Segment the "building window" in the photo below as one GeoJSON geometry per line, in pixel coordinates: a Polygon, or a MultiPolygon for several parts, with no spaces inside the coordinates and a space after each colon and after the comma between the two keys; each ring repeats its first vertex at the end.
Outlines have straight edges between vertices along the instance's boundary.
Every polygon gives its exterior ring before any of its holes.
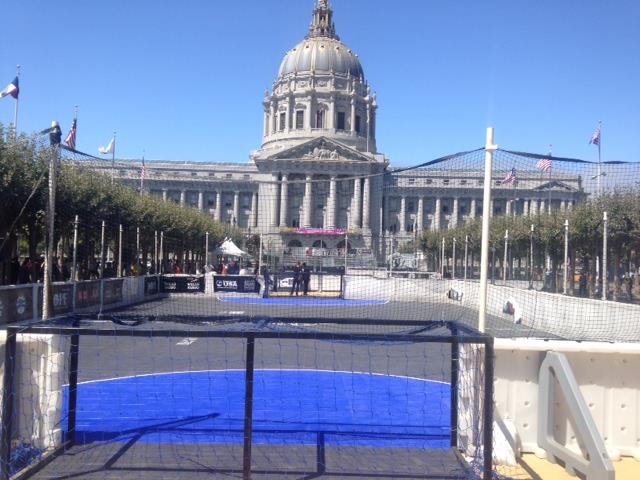
{"type": "Polygon", "coordinates": [[[410,178],[409,180],[408,178],[408,183],[411,184],[415,184],[415,180],[414,178],[410,178]]]}
{"type": "Polygon", "coordinates": [[[345,112],[338,112],[337,115],[337,129],[340,130],[345,130],[345,112]]]}
{"type": "Polygon", "coordinates": [[[356,133],[360,133],[361,131],[361,117],[358,115],[356,115],[355,118],[355,131],[356,133]]]}
{"type": "Polygon", "coordinates": [[[460,181],[461,186],[462,185],[466,185],[467,184],[467,180],[464,180],[464,179],[460,181]]]}
{"type": "Polygon", "coordinates": [[[244,177],[243,178],[247,180],[251,179],[251,175],[247,174],[246,174],[242,176],[244,177]]]}
{"type": "Polygon", "coordinates": [[[431,179],[426,179],[426,183],[428,184],[432,184],[433,182],[433,180],[431,179]]]}
{"type": "Polygon", "coordinates": [[[226,178],[231,178],[234,176],[230,173],[228,173],[227,175],[226,173],[226,178]]]}
{"type": "Polygon", "coordinates": [[[297,110],[296,113],[296,129],[303,129],[304,127],[304,110],[297,110]]]}
{"type": "Polygon", "coordinates": [[[414,213],[415,211],[415,205],[414,201],[409,201],[408,204],[407,209],[409,213],[414,213]]]}
{"type": "Polygon", "coordinates": [[[285,130],[286,118],[286,114],[287,113],[283,112],[279,114],[279,129],[280,131],[284,131],[285,130]]]}
{"type": "Polygon", "coordinates": [[[191,176],[198,176],[198,173],[196,172],[191,172],[191,176]]]}
{"type": "Polygon", "coordinates": [[[444,179],[443,182],[444,185],[448,185],[450,182],[450,180],[448,179],[444,179]]]}
{"type": "Polygon", "coordinates": [[[316,112],[316,128],[320,129],[325,128],[325,111],[321,109],[316,112]]]}
{"type": "Polygon", "coordinates": [[[210,177],[215,177],[215,173],[211,172],[209,172],[208,175],[210,177]]]}

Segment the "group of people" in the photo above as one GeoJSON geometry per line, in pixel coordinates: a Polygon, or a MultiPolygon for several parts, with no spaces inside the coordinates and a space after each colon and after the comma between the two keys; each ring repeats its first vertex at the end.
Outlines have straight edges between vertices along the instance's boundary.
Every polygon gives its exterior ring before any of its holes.
{"type": "Polygon", "coordinates": [[[302,287],[304,297],[308,295],[311,272],[306,263],[297,262],[293,269],[293,275],[292,286],[290,296],[297,295],[298,297],[300,290],[301,285],[302,287]]]}

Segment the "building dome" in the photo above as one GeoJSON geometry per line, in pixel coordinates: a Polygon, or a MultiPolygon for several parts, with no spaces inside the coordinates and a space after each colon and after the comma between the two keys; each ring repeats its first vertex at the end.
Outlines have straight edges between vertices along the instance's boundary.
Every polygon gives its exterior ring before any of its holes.
{"type": "Polygon", "coordinates": [[[364,72],[358,57],[351,49],[335,38],[324,36],[308,37],[285,55],[279,70],[279,78],[292,74],[305,73],[333,73],[339,75],[350,76],[364,81],[364,72]]]}

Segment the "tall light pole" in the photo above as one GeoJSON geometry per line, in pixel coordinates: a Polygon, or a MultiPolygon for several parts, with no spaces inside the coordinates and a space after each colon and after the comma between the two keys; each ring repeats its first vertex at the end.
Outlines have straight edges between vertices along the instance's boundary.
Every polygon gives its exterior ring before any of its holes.
{"type": "Polygon", "coordinates": [[[509,234],[508,230],[509,229],[505,230],[504,243],[503,267],[503,282],[505,286],[506,284],[507,275],[508,253],[508,246],[509,234]]]}
{"type": "Polygon", "coordinates": [[[603,236],[602,269],[602,274],[601,272],[602,280],[602,300],[607,300],[607,257],[608,223],[608,216],[606,210],[603,214],[603,236]]]}
{"type": "Polygon", "coordinates": [[[533,289],[534,264],[534,232],[535,228],[534,224],[531,224],[530,231],[530,248],[529,283],[529,290],[533,289]]]}
{"type": "Polygon", "coordinates": [[[47,321],[53,314],[53,307],[52,284],[54,237],[56,190],[57,167],[59,152],[59,147],[61,140],[61,130],[57,121],[53,121],[49,130],[51,149],[49,161],[48,196],[48,207],[47,211],[48,223],[48,233],[47,244],[44,268],[43,289],[43,310],[42,319],[47,321]]]}
{"type": "Polygon", "coordinates": [[[568,253],[569,235],[569,222],[566,218],[564,225],[564,264],[563,287],[563,291],[564,295],[568,295],[568,265],[569,257],[568,253]]]}

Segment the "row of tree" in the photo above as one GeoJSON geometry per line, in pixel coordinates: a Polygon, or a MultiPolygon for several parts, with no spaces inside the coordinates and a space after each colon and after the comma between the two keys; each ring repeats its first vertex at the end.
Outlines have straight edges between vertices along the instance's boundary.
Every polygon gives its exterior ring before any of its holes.
{"type": "MultiPolygon", "coordinates": [[[[601,295],[604,222],[604,212],[607,212],[607,274],[604,286],[612,299],[631,299],[640,293],[640,189],[630,189],[595,197],[577,205],[571,211],[555,211],[530,217],[495,217],[491,219],[490,236],[490,275],[502,277],[506,230],[508,232],[507,255],[507,278],[529,280],[532,271],[534,280],[543,280],[545,273],[551,281],[546,288],[553,291],[562,291],[563,287],[561,280],[564,266],[565,222],[568,221],[569,244],[569,289],[572,294],[577,292],[594,297],[601,295]],[[530,261],[533,244],[533,269],[530,261]]],[[[443,232],[426,232],[420,239],[420,249],[433,261],[440,262],[443,237],[445,241],[445,258],[451,258],[454,238],[457,246],[456,262],[460,273],[463,268],[465,240],[468,244],[468,264],[469,274],[478,272],[481,246],[481,219],[475,219],[443,232]]]]}
{"type": "MultiPolygon", "coordinates": [[[[217,223],[211,217],[197,210],[153,197],[113,182],[109,176],[95,173],[90,162],[82,162],[77,154],[46,145],[37,137],[20,136],[16,139],[6,133],[0,124],[0,241],[1,283],[8,283],[13,278],[17,251],[29,252],[22,257],[29,257],[36,264],[43,254],[45,245],[47,196],[49,161],[54,154],[58,159],[54,240],[60,258],[70,258],[71,254],[75,215],[79,217],[78,234],[79,252],[86,252],[79,262],[91,263],[100,249],[102,221],[106,224],[106,248],[116,251],[120,225],[122,225],[129,245],[138,240],[131,237],[139,232],[139,244],[145,259],[154,252],[155,234],[163,232],[165,239],[165,259],[171,253],[166,249],[173,249],[173,253],[178,259],[187,252],[201,257],[204,250],[205,231],[209,233],[209,244],[213,250],[227,235],[238,240],[240,233],[228,225],[217,223]]],[[[129,247],[125,253],[129,262],[139,254],[129,247]]]]}

